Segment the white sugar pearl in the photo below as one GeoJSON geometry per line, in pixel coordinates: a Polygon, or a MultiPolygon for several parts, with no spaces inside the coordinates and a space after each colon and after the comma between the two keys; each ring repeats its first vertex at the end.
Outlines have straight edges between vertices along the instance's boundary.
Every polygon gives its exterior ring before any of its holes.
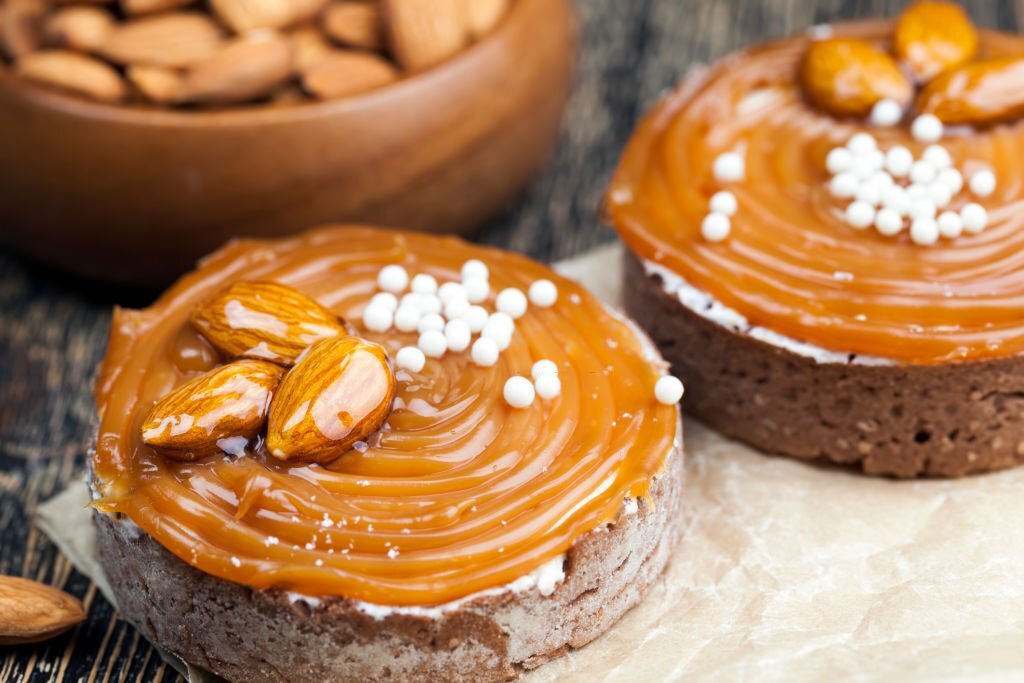
{"type": "Polygon", "coordinates": [[[937,209],[934,203],[930,199],[922,197],[913,201],[911,206],[909,215],[912,220],[925,219],[934,219],[936,215],[937,209]]]}
{"type": "Polygon", "coordinates": [[[394,318],[394,325],[397,330],[401,332],[407,332],[418,331],[418,326],[421,319],[422,315],[418,307],[410,305],[402,305],[395,311],[394,318]]]}
{"type": "Polygon", "coordinates": [[[933,144],[926,147],[922,154],[922,160],[930,164],[938,170],[946,169],[952,167],[952,159],[947,149],[939,144],[933,144]]]}
{"type": "Polygon", "coordinates": [[[469,303],[478,304],[486,301],[490,293],[490,286],[487,279],[477,276],[472,276],[467,278],[463,281],[463,285],[466,296],[469,303]]]}
{"type": "Polygon", "coordinates": [[[954,168],[948,168],[940,171],[937,180],[948,188],[954,196],[961,191],[964,184],[962,175],[960,171],[954,168]]]}
{"type": "Polygon", "coordinates": [[[370,300],[369,305],[374,306],[380,306],[392,311],[395,311],[398,307],[398,300],[396,296],[389,292],[381,292],[374,295],[370,300]]]}
{"type": "Polygon", "coordinates": [[[931,200],[937,208],[943,208],[947,206],[952,199],[953,194],[946,185],[937,180],[930,183],[927,187],[927,192],[925,197],[931,200]]]}
{"type": "Polygon", "coordinates": [[[972,193],[979,197],[988,197],[994,192],[996,185],[996,179],[993,173],[988,170],[983,170],[975,173],[970,177],[968,185],[972,193]]]}
{"type": "Polygon", "coordinates": [[[943,124],[937,117],[931,114],[923,114],[914,119],[911,126],[911,133],[914,138],[921,142],[937,142],[943,136],[943,124]]]}
{"type": "Polygon", "coordinates": [[[861,201],[855,201],[847,206],[844,216],[847,224],[856,229],[864,229],[871,225],[875,217],[875,210],[872,205],[861,201]]]}
{"type": "Polygon", "coordinates": [[[444,315],[447,319],[451,320],[462,317],[469,309],[471,305],[466,299],[454,299],[445,304],[444,309],[444,315]]]}
{"type": "Polygon", "coordinates": [[[489,315],[486,309],[478,305],[471,305],[463,315],[462,317],[467,323],[472,333],[478,333],[482,331],[488,320],[489,315]]]}
{"type": "Polygon", "coordinates": [[[848,170],[852,162],[852,153],[847,149],[843,147],[836,147],[829,151],[826,157],[825,163],[827,171],[832,175],[848,170]]]}
{"type": "Polygon", "coordinates": [[[987,211],[980,204],[974,203],[968,203],[960,210],[960,216],[963,222],[963,227],[965,231],[971,234],[977,234],[983,231],[987,227],[988,221],[987,211]]]}
{"type": "Polygon", "coordinates": [[[734,216],[738,208],[738,202],[734,194],[728,191],[720,191],[711,196],[709,203],[709,211],[719,213],[729,216],[734,216]]]}
{"type": "Polygon", "coordinates": [[[557,375],[559,371],[557,365],[552,361],[545,358],[534,363],[531,369],[531,375],[535,381],[537,379],[542,375],[549,374],[557,375]]]}
{"type": "Polygon", "coordinates": [[[939,236],[939,232],[936,220],[933,218],[917,218],[912,221],[909,233],[912,241],[919,245],[926,246],[935,244],[939,236]]]}
{"type": "Polygon", "coordinates": [[[533,402],[535,398],[535,390],[533,385],[527,378],[519,376],[513,376],[508,379],[504,386],[503,393],[505,401],[511,406],[515,408],[525,408],[530,406],[533,402]]]}
{"type": "MultiPolygon", "coordinates": [[[[877,158],[869,154],[867,155],[855,155],[851,165],[850,172],[856,177],[861,180],[866,179],[882,166],[876,164],[877,158]]],[[[872,150],[874,153],[878,150],[872,150]]]]}
{"type": "Polygon", "coordinates": [[[505,333],[511,335],[515,328],[515,324],[511,316],[503,312],[499,311],[490,315],[484,329],[500,330],[505,333]]]}
{"type": "Polygon", "coordinates": [[[485,328],[481,334],[481,338],[486,338],[492,340],[500,351],[506,350],[511,344],[512,333],[492,328],[485,328]]]}
{"type": "Polygon", "coordinates": [[[546,279],[542,279],[532,282],[528,290],[528,296],[530,303],[542,308],[547,308],[553,305],[557,301],[558,295],[558,289],[553,281],[546,279]]]}
{"type": "Polygon", "coordinates": [[[703,220],[701,226],[701,233],[704,238],[711,242],[720,242],[727,238],[731,230],[731,223],[729,217],[723,214],[714,212],[708,214],[703,220]]]}
{"type": "Polygon", "coordinates": [[[906,188],[907,195],[912,202],[927,197],[928,191],[925,185],[912,184],[906,188]]]}
{"type": "Polygon", "coordinates": [[[887,236],[897,235],[904,228],[903,217],[896,211],[890,208],[883,208],[876,213],[875,220],[875,226],[877,231],[881,234],[887,236]]]}
{"type": "Polygon", "coordinates": [[[436,293],[438,286],[437,280],[432,275],[426,274],[418,274],[412,278],[411,285],[411,289],[414,293],[423,294],[432,294],[436,293]]]}
{"type": "Polygon", "coordinates": [[[910,183],[925,185],[933,181],[937,175],[937,169],[929,163],[922,160],[913,162],[909,174],[910,183]]]}
{"type": "Polygon", "coordinates": [[[396,293],[402,292],[409,285],[409,276],[405,269],[399,265],[389,265],[384,267],[379,271],[377,279],[377,284],[379,288],[387,292],[396,293]]]}
{"type": "Polygon", "coordinates": [[[863,202],[876,207],[881,203],[881,197],[882,193],[880,188],[873,183],[865,182],[859,186],[855,195],[855,199],[860,202],[863,202]]]}
{"type": "Polygon", "coordinates": [[[395,358],[395,362],[398,367],[414,372],[419,372],[424,368],[426,360],[425,354],[417,347],[406,346],[399,349],[395,358]]]}
{"type": "Polygon", "coordinates": [[[540,398],[547,400],[553,399],[559,395],[561,391],[561,383],[559,377],[553,374],[546,374],[539,377],[535,377],[534,382],[536,393],[540,398]]]}
{"type": "Polygon", "coordinates": [[[864,181],[877,187],[881,190],[894,185],[894,181],[891,175],[884,170],[877,170],[864,181]]]}
{"type": "Polygon", "coordinates": [[[527,297],[522,291],[516,288],[506,288],[497,295],[495,302],[495,306],[499,312],[505,313],[514,319],[521,317],[525,314],[528,306],[527,297]]]}
{"type": "Polygon", "coordinates": [[[439,297],[433,294],[418,294],[416,299],[418,307],[422,314],[439,314],[442,309],[442,303],[439,297]]]}
{"type": "Polygon", "coordinates": [[[654,389],[655,397],[659,403],[667,405],[673,405],[679,402],[683,396],[684,390],[683,384],[678,378],[671,376],[663,376],[657,380],[654,389]]]}
{"type": "Polygon", "coordinates": [[[882,99],[875,103],[870,113],[870,121],[873,125],[885,127],[895,126],[902,119],[903,113],[903,108],[897,101],[890,99],[882,99]]]}
{"type": "Polygon", "coordinates": [[[418,340],[417,345],[422,352],[428,357],[435,358],[439,358],[443,356],[447,350],[448,346],[447,340],[443,332],[433,329],[428,329],[420,334],[418,340]]]}
{"type": "Polygon", "coordinates": [[[847,149],[855,156],[864,154],[877,149],[877,142],[872,134],[865,132],[859,132],[850,137],[846,145],[847,149]]]}
{"type": "Polygon", "coordinates": [[[384,306],[372,305],[368,305],[363,312],[363,325],[367,329],[374,332],[386,332],[392,327],[393,321],[393,312],[384,306]]]}
{"type": "Polygon", "coordinates": [[[408,306],[412,306],[418,309],[420,305],[420,295],[413,293],[408,293],[403,295],[399,301],[398,307],[408,306]]]}
{"type": "Polygon", "coordinates": [[[467,299],[466,290],[462,284],[455,282],[446,282],[438,288],[437,295],[443,305],[456,298],[467,299]]]}
{"type": "Polygon", "coordinates": [[[499,349],[493,339],[483,337],[478,339],[473,343],[471,351],[471,357],[474,363],[479,366],[486,367],[492,366],[496,363],[499,356],[499,349]]]}
{"type": "Polygon", "coordinates": [[[911,202],[905,189],[901,186],[897,185],[893,185],[882,190],[882,206],[889,209],[901,216],[907,215],[909,213],[911,202]]]}
{"type": "Polygon", "coordinates": [[[489,270],[485,263],[477,259],[470,259],[464,263],[461,269],[461,274],[463,281],[467,280],[477,278],[487,281],[489,277],[489,270]]]}
{"type": "Polygon", "coordinates": [[[471,340],[471,333],[468,324],[463,320],[460,319],[451,320],[445,325],[444,334],[447,341],[447,349],[454,352],[461,352],[465,350],[469,347],[471,340]]]}
{"type": "Polygon", "coordinates": [[[837,198],[844,199],[852,198],[855,194],[860,184],[860,180],[852,172],[841,172],[833,177],[829,184],[829,190],[831,195],[837,198]]]}
{"type": "Polygon", "coordinates": [[[909,149],[903,146],[895,146],[887,151],[885,157],[885,168],[893,177],[898,178],[904,177],[909,173],[914,161],[913,155],[909,149]]]}
{"type": "Polygon", "coordinates": [[[939,233],[942,237],[953,239],[960,236],[963,231],[963,221],[959,214],[953,211],[945,211],[938,216],[937,225],[939,233]]]}
{"type": "Polygon", "coordinates": [[[417,331],[421,332],[430,331],[440,331],[444,329],[445,322],[441,315],[435,313],[431,313],[422,316],[417,325],[417,331]]]}
{"type": "Polygon", "coordinates": [[[729,152],[718,155],[713,162],[712,171],[715,179],[721,182],[735,182],[743,180],[745,176],[745,162],[743,157],[739,154],[735,152],[729,152]]]}

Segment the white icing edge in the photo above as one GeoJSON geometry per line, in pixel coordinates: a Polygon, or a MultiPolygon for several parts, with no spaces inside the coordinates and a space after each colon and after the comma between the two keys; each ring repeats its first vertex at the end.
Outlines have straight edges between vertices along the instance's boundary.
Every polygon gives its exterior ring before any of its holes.
{"type": "Polygon", "coordinates": [[[657,275],[661,278],[663,290],[699,316],[737,333],[742,334],[801,356],[810,358],[821,364],[866,365],[883,366],[898,364],[894,360],[887,358],[826,349],[811,343],[800,341],[763,327],[751,325],[743,315],[718,301],[712,295],[689,284],[683,277],[659,264],[644,260],[643,265],[647,276],[657,275]]]}

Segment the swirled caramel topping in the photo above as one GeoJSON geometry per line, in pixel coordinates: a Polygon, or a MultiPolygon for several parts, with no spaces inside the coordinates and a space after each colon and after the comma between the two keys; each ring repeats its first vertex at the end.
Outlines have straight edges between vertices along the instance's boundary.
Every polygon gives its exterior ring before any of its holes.
{"type": "MultiPolygon", "coordinates": [[[[1024,163],[1018,153],[1024,143],[1024,129],[1018,119],[983,128],[947,127],[942,143],[964,175],[990,168],[1000,180],[994,192],[983,201],[989,224],[983,233],[962,235],[927,248],[914,244],[907,232],[893,237],[851,227],[843,216],[844,205],[829,194],[825,156],[860,131],[870,131],[883,149],[903,144],[919,157],[927,144],[914,139],[907,124],[876,128],[863,119],[839,119],[808,103],[796,78],[811,37],[796,37],[733,55],[705,72],[692,76],[642,121],[628,147],[606,197],[607,213],[625,242],[642,257],[665,266],[758,325],[825,348],[924,364],[1009,356],[1024,351],[1024,163]],[[729,189],[739,201],[727,239],[716,242],[701,238],[701,223],[708,211],[709,198],[718,190],[729,189]],[[738,150],[746,160],[744,177],[724,183],[714,178],[712,166],[719,154],[738,150]]],[[[863,39],[885,49],[893,36],[893,25],[885,21],[834,26],[835,37],[863,39]]],[[[979,58],[984,59],[1024,53],[1024,41],[1015,36],[982,31],[979,58]]],[[[956,211],[975,199],[966,193],[953,199],[948,209],[956,211]]]]}
{"type": "MultiPolygon", "coordinates": [[[[102,510],[126,515],[177,556],[207,573],[254,587],[287,589],[311,595],[340,595],[388,605],[437,604],[510,583],[568,549],[578,537],[615,517],[625,496],[642,496],[672,450],[677,426],[677,408],[657,402],[654,389],[661,373],[644,339],[578,285],[525,258],[445,238],[359,228],[337,228],[275,243],[236,242],[210,257],[147,310],[117,310],[96,391],[101,423],[93,465],[102,510]],[[396,368],[395,402],[381,429],[326,464],[290,464],[269,456],[261,443],[251,441],[233,455],[219,454],[190,462],[165,458],[143,442],[141,426],[156,401],[223,362],[188,321],[193,310],[237,281],[270,281],[292,286],[347,321],[358,321],[375,292],[378,271],[391,264],[444,281],[457,280],[463,262],[479,258],[490,268],[491,296],[509,286],[524,290],[542,277],[555,281],[559,294],[552,307],[529,307],[496,364],[486,368],[471,361],[469,351],[428,359],[420,372],[396,368]],[[512,375],[530,376],[533,364],[542,358],[557,364],[560,394],[514,409],[503,397],[503,385],[512,375]]],[[[416,333],[356,331],[385,348],[393,359],[399,348],[416,343],[416,333]]]]}

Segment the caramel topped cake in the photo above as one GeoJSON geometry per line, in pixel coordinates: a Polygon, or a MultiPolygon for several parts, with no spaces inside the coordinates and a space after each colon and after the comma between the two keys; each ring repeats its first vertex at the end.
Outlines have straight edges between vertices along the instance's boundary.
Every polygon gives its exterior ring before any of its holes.
{"type": "MultiPolygon", "coordinates": [[[[139,592],[155,595],[187,581],[202,584],[199,596],[230,590],[232,606],[256,621],[268,609],[276,628],[286,628],[279,645],[255,642],[242,653],[206,643],[214,658],[157,625],[148,636],[185,657],[234,680],[274,680],[255,658],[263,647],[278,653],[305,628],[345,644],[355,629],[375,646],[297,663],[294,680],[381,678],[384,665],[413,679],[442,676],[503,677],[596,636],[639,598],[661,570],[673,541],[681,458],[677,452],[679,381],[665,375],[660,357],[638,330],[574,283],[523,257],[444,238],[364,228],[336,228],[277,243],[240,241],[220,250],[145,311],[117,310],[97,389],[100,423],[92,468],[103,554],[123,608],[138,623],[154,620],[139,592]],[[462,643],[461,648],[409,639],[410,619],[462,643]],[[118,578],[121,567],[139,563],[162,566],[157,577],[118,578]],[[295,599],[316,607],[291,624],[295,599]],[[531,614],[513,628],[504,619],[511,608],[531,614]],[[627,562],[622,576],[605,567],[614,555],[627,562]],[[384,660],[399,649],[412,658],[400,666],[384,660]],[[567,605],[598,586],[601,597],[567,605]],[[483,625],[464,626],[469,613],[483,625]]],[[[201,628],[217,630],[217,610],[193,603],[205,616],[201,628]]],[[[185,620],[188,610],[163,604],[185,620]]]]}
{"type": "Polygon", "coordinates": [[[626,286],[630,311],[644,323],[687,382],[692,411],[734,435],[772,452],[858,464],[868,471],[906,476],[926,474],[954,475],[1008,466],[1024,458],[1018,379],[1012,378],[1024,347],[1024,231],[1020,117],[1024,110],[1024,38],[975,29],[958,5],[920,1],[897,19],[817,27],[804,34],[732,55],[691,77],[641,122],[606,195],[606,212],[630,250],[629,276],[648,284],[626,286]]]}

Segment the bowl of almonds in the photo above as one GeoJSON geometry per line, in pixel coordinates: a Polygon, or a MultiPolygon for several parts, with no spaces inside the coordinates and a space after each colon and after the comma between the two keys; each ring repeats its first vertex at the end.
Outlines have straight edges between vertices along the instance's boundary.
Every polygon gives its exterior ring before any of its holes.
{"type": "Polygon", "coordinates": [[[575,44],[575,31],[570,0],[1,0],[0,5],[0,217],[0,241],[35,259],[87,277],[128,285],[160,286],[191,266],[198,257],[235,236],[276,236],[342,220],[412,227],[422,231],[468,233],[513,201],[543,162],[556,139],[569,88],[575,44]]]}

